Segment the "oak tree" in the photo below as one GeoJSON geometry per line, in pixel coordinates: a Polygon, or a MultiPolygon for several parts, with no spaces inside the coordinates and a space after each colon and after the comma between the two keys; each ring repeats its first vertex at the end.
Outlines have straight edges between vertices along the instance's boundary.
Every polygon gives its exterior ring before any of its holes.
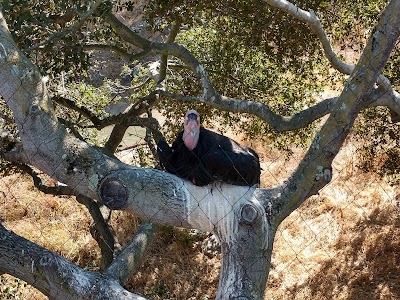
{"type": "Polygon", "coordinates": [[[155,223],[214,232],[222,245],[222,264],[217,299],[262,299],[266,286],[275,234],[279,224],[305,201],[332,180],[332,163],[352,129],[356,119],[364,110],[377,106],[388,108],[394,121],[400,114],[400,98],[394,87],[398,78],[394,71],[389,72],[390,78],[383,73],[388,60],[395,65],[397,57],[392,57],[400,32],[400,0],[392,0],[383,8],[362,48],[362,55],[355,65],[344,63],[335,51],[321,19],[329,26],[335,16],[324,1],[300,1],[295,3],[279,0],[252,1],[104,1],[9,1],[3,0],[0,27],[0,93],[3,102],[2,111],[1,154],[3,159],[14,164],[32,176],[37,187],[47,193],[73,195],[88,207],[95,222],[103,257],[101,272],[90,272],[82,269],[64,258],[17,235],[0,225],[0,271],[23,279],[52,299],[146,299],[122,288],[125,282],[132,276],[154,235],[155,223]],[[129,126],[146,127],[146,141],[153,154],[155,142],[164,137],[171,137],[178,124],[174,121],[166,122],[167,130],[161,128],[153,113],[157,109],[168,117],[184,111],[189,105],[208,113],[206,119],[214,120],[220,116],[253,138],[273,140],[284,149],[284,140],[301,141],[312,133],[311,142],[307,152],[287,180],[271,188],[223,185],[199,187],[158,169],[124,164],[114,155],[129,126]],[[111,210],[125,210],[142,218],[144,222],[129,244],[121,252],[100,208],[104,204],[111,210]],[[316,81],[324,58],[338,72],[347,75],[343,90],[335,98],[321,99],[316,81]],[[110,53],[126,64],[126,76],[119,82],[107,81],[107,90],[101,90],[92,70],[110,62],[110,56],[94,67],[104,53],[110,53]],[[106,113],[104,107],[122,98],[128,99],[129,107],[116,113],[106,113]],[[93,132],[110,125],[115,125],[104,143],[91,139],[93,132]],[[66,184],[51,188],[42,183],[36,169],[66,184]],[[310,124],[326,116],[326,120],[313,131],[310,124]]]}

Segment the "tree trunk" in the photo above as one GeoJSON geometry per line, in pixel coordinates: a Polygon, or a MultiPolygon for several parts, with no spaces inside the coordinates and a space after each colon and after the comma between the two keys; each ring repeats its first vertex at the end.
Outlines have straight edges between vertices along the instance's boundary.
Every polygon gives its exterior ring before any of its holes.
{"type": "Polygon", "coordinates": [[[255,203],[240,205],[238,211],[234,211],[218,225],[217,234],[221,242],[222,252],[222,263],[220,276],[219,287],[216,299],[231,299],[252,300],[263,299],[265,289],[270,266],[271,255],[272,255],[273,232],[263,208],[255,203]]]}
{"type": "MultiPolygon", "coordinates": [[[[331,165],[362,107],[371,95],[373,87],[400,34],[400,0],[393,0],[382,15],[368,42],[362,57],[348,81],[343,92],[336,102],[327,121],[316,136],[308,152],[287,182],[277,189],[260,189],[219,184],[202,187],[198,187],[173,175],[154,170],[131,167],[107,156],[72,136],[58,123],[47,95],[46,86],[38,71],[15,46],[0,12],[0,38],[0,78],[4,81],[0,85],[0,93],[12,111],[18,127],[22,143],[7,151],[8,157],[34,166],[70,186],[75,192],[103,202],[110,208],[126,210],[156,223],[213,231],[219,238],[222,245],[223,256],[218,299],[262,299],[270,266],[274,233],[281,222],[310,196],[316,193],[329,182],[332,176],[331,165]]],[[[0,271],[11,274],[28,282],[53,299],[145,299],[124,290],[118,281],[109,274],[86,272],[63,258],[12,233],[0,225],[0,271]]],[[[174,44],[153,44],[137,37],[131,41],[139,46],[153,47],[161,54],[174,55],[187,63],[201,80],[203,92],[202,101],[224,108],[224,99],[217,95],[204,69],[185,47],[174,44]]],[[[116,31],[121,30],[117,19],[108,18],[116,31]]],[[[131,37],[129,28],[122,28],[126,38],[131,37]]],[[[122,279],[126,276],[125,269],[117,268],[122,279]]]]}

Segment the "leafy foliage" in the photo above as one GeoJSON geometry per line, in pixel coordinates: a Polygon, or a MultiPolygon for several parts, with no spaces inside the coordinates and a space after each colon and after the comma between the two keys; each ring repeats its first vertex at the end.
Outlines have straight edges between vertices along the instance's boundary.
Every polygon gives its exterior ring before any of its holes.
{"type": "MultiPolygon", "coordinates": [[[[8,24],[18,45],[40,69],[43,74],[49,74],[57,84],[52,88],[57,91],[60,74],[65,74],[67,93],[77,104],[88,108],[101,118],[107,118],[103,107],[124,97],[134,104],[154,89],[155,81],[149,81],[149,65],[160,58],[149,54],[141,60],[124,62],[127,72],[128,86],[135,87],[122,95],[115,91],[121,86],[118,78],[104,78],[102,87],[92,87],[89,74],[104,72],[96,51],[87,51],[87,46],[100,45],[116,47],[127,53],[141,52],[127,43],[102,19],[103,14],[110,9],[127,20],[132,16],[139,20],[148,32],[147,36],[161,36],[161,41],[174,23],[180,25],[181,29],[176,40],[189,49],[201,62],[206,69],[217,91],[226,96],[247,99],[266,103],[280,115],[291,115],[316,102],[329,76],[326,70],[327,62],[323,59],[318,41],[308,27],[280,10],[265,5],[262,1],[250,0],[235,1],[185,0],[152,0],[146,1],[120,0],[104,4],[78,28],[72,28],[92,6],[94,1],[82,0],[41,1],[13,0],[4,0],[1,5],[8,24]],[[144,15],[138,15],[138,10],[145,6],[144,15]]],[[[252,116],[246,116],[217,111],[203,104],[183,103],[171,100],[164,100],[155,107],[163,113],[166,119],[163,129],[168,139],[172,139],[181,128],[181,117],[189,107],[197,109],[202,114],[204,126],[216,125],[222,133],[228,128],[249,138],[273,145],[288,152],[292,144],[305,145],[315,125],[294,132],[277,134],[267,124],[252,116]]],[[[382,0],[359,1],[339,0],[332,1],[312,0],[299,0],[293,2],[303,8],[315,10],[327,30],[337,42],[336,47],[349,48],[358,51],[364,43],[369,29],[373,25],[386,2],[382,0]]],[[[179,60],[174,60],[169,67],[165,84],[170,92],[185,95],[200,95],[199,82],[189,70],[185,68],[179,60]]],[[[88,120],[77,112],[58,107],[59,114],[73,124],[83,137],[101,146],[103,141],[97,141],[95,131],[88,120]]],[[[394,82],[399,82],[400,70],[397,50],[384,72],[394,82]]],[[[385,122],[375,121],[366,114],[366,122],[374,122],[375,134],[385,134],[385,122]]],[[[366,134],[368,141],[373,131],[363,131],[360,124],[360,134],[366,134]]],[[[136,30],[136,23],[127,22],[131,29],[136,30]]],[[[115,56],[110,52],[109,57],[115,56]]]]}
{"type": "MultiPolygon", "coordinates": [[[[326,68],[327,62],[322,57],[318,41],[309,29],[291,17],[256,0],[225,1],[193,0],[149,0],[144,15],[155,38],[163,41],[172,24],[179,24],[181,29],[176,40],[194,54],[206,69],[217,91],[226,96],[257,101],[267,104],[280,115],[289,116],[318,101],[328,75],[326,68]]],[[[134,105],[140,105],[141,98],[151,93],[155,88],[156,84],[149,69],[153,62],[160,59],[151,52],[141,60],[123,60],[125,84],[121,79],[106,75],[102,76],[101,84],[95,84],[90,74],[106,72],[93,46],[97,45],[115,47],[129,55],[142,51],[125,42],[101,17],[109,8],[118,14],[126,16],[135,11],[138,1],[123,0],[107,3],[78,28],[72,28],[92,6],[94,1],[80,0],[32,0],[2,0],[1,5],[17,45],[39,68],[42,73],[49,75],[53,80],[52,93],[57,94],[61,92],[78,106],[88,108],[99,120],[111,117],[104,108],[124,98],[134,105]]],[[[146,111],[149,116],[153,109],[160,110],[166,118],[163,130],[168,139],[173,139],[181,128],[181,117],[189,107],[197,109],[202,116],[204,125],[216,127],[223,132],[231,130],[248,138],[271,144],[289,153],[292,145],[304,145],[308,143],[314,124],[298,131],[278,134],[266,124],[253,116],[222,112],[202,104],[182,103],[169,99],[160,102],[146,111]]],[[[356,136],[362,143],[359,166],[366,171],[374,171],[389,178],[394,185],[400,183],[400,145],[399,124],[393,124],[387,109],[370,109],[357,121],[356,136]]],[[[316,10],[326,28],[338,41],[335,47],[361,49],[369,29],[376,20],[385,2],[381,0],[360,1],[338,0],[328,2],[320,0],[300,0],[295,2],[302,7],[316,10]]],[[[198,96],[201,92],[199,82],[180,60],[170,61],[165,85],[169,92],[189,96],[198,96]]],[[[57,116],[85,140],[98,146],[103,146],[105,141],[100,139],[93,123],[81,113],[57,104],[57,116]]],[[[149,148],[145,146],[137,148],[131,152],[136,165],[145,167],[154,166],[149,148]]],[[[193,237],[186,232],[166,229],[163,235],[167,238],[175,238],[183,248],[192,246],[193,237]]],[[[399,83],[399,46],[384,73],[394,83],[399,83]]],[[[153,294],[171,298],[171,293],[161,281],[154,288],[153,294]]],[[[12,288],[4,292],[11,297],[18,297],[12,288]]],[[[5,109],[4,105],[0,105],[0,113],[12,117],[5,109]]],[[[9,170],[9,166],[0,161],[0,169],[9,170]]],[[[10,126],[15,137],[18,133],[15,127],[10,126]]],[[[115,53],[109,52],[107,58],[113,57],[115,53]]]]}
{"type": "MultiPolygon", "coordinates": [[[[233,16],[222,15],[218,16],[204,12],[202,19],[204,25],[197,25],[182,32],[178,37],[178,41],[186,47],[202,62],[209,74],[216,88],[221,94],[236,98],[242,98],[266,103],[278,113],[285,115],[289,115],[300,110],[306,106],[314,103],[315,95],[321,90],[321,85],[315,84],[319,75],[318,67],[316,63],[319,52],[315,49],[308,49],[307,55],[299,58],[300,53],[304,53],[305,49],[294,50],[295,46],[304,44],[298,41],[289,51],[281,51],[279,45],[272,47],[273,42],[262,39],[264,32],[260,27],[257,39],[250,30],[255,30],[248,23],[233,16]],[[292,85],[295,80],[298,84],[292,85]]],[[[254,117],[219,112],[203,105],[195,105],[203,117],[204,124],[215,124],[215,120],[219,121],[223,127],[229,126],[232,130],[239,131],[249,137],[271,141],[282,148],[294,142],[300,143],[310,131],[302,130],[300,135],[284,134],[276,135],[268,125],[254,117]]],[[[177,93],[188,95],[200,95],[198,83],[185,69],[180,69],[171,76],[168,82],[168,89],[177,93]]],[[[183,115],[188,106],[170,101],[161,104],[159,108],[166,108],[168,132],[174,136],[181,120],[175,121],[174,114],[183,115]]]]}
{"type": "Polygon", "coordinates": [[[400,124],[391,122],[390,115],[387,109],[377,108],[374,109],[368,109],[363,115],[356,125],[356,136],[360,142],[361,145],[359,149],[360,156],[359,159],[359,167],[365,172],[372,172],[376,173],[382,177],[387,177],[390,183],[397,186],[400,182],[400,124]]]}
{"type": "Polygon", "coordinates": [[[387,4],[387,1],[383,0],[375,0],[363,1],[357,0],[353,1],[349,0],[335,0],[328,2],[324,5],[326,9],[322,11],[322,18],[326,26],[334,35],[337,40],[349,46],[358,48],[363,45],[364,39],[368,36],[367,31],[375,25],[379,15],[387,4]]]}
{"type": "MultiPolygon", "coordinates": [[[[2,3],[3,12],[7,19],[8,25],[19,48],[29,54],[33,62],[36,63],[44,74],[57,73],[64,69],[75,70],[83,69],[87,67],[87,55],[84,51],[80,40],[81,34],[70,34],[55,43],[45,44],[36,51],[32,52],[32,47],[37,46],[52,35],[68,26],[71,22],[76,20],[76,14],[75,9],[77,3],[65,0],[61,1],[34,1],[20,0],[14,1],[4,0],[2,3]]],[[[79,8],[84,9],[87,5],[83,1],[79,8]]]]}

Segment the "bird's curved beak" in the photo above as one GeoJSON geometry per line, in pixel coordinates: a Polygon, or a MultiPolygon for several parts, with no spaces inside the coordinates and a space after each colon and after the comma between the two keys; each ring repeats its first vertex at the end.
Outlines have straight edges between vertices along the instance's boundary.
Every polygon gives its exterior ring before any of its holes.
{"type": "Polygon", "coordinates": [[[189,114],[185,119],[183,138],[185,146],[191,151],[196,147],[199,139],[200,127],[198,116],[192,116],[192,114],[189,114]]]}

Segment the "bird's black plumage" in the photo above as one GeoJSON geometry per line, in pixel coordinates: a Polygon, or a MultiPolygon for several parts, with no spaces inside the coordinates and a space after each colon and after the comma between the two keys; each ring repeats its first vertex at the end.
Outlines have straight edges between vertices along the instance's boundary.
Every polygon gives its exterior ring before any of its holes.
{"type": "Polygon", "coordinates": [[[158,142],[158,153],[160,162],[168,172],[190,181],[196,185],[201,186],[207,185],[216,181],[222,181],[234,185],[251,186],[260,183],[260,165],[259,158],[255,151],[249,148],[243,148],[233,140],[227,137],[201,127],[197,146],[191,152],[185,145],[183,139],[183,130],[178,136],[171,147],[164,141],[158,142]]]}

